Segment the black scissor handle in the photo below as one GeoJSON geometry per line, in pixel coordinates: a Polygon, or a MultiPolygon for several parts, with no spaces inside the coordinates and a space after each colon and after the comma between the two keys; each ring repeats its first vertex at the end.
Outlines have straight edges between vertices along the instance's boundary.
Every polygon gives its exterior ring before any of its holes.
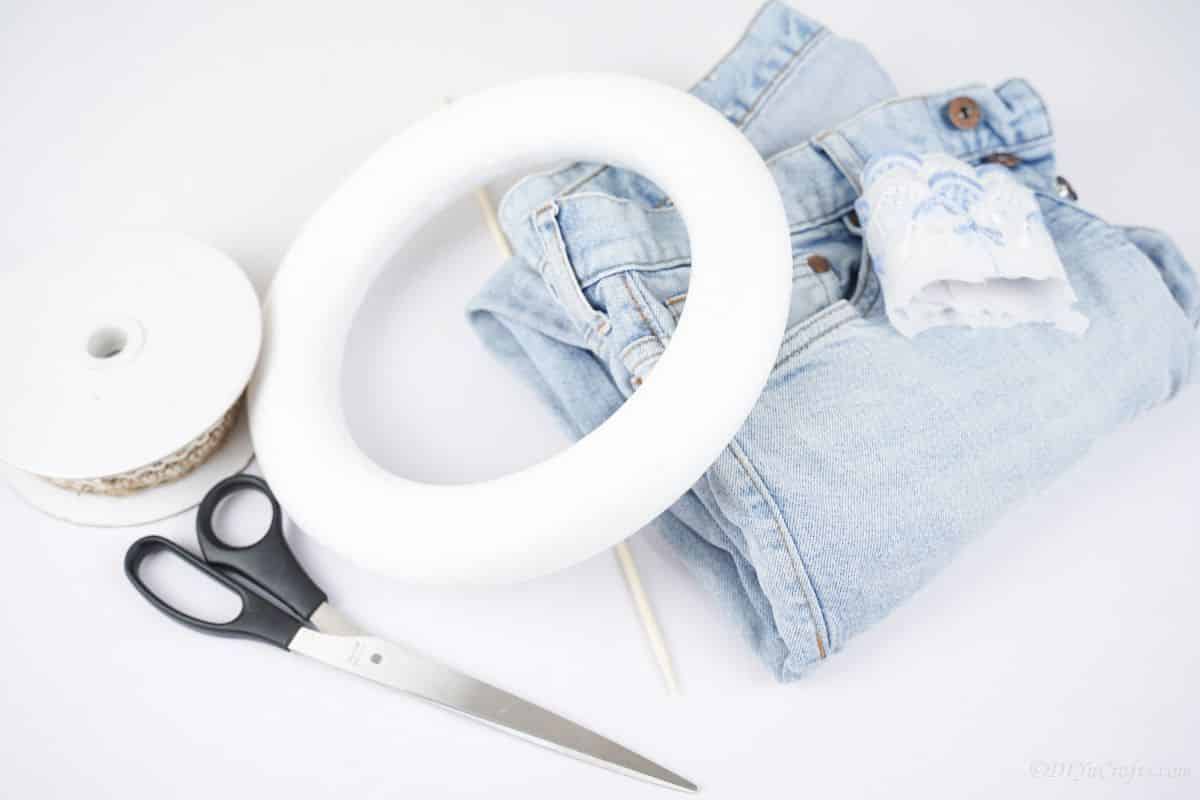
{"type": "Polygon", "coordinates": [[[286,649],[302,626],[300,622],[255,593],[237,583],[219,569],[207,563],[172,541],[159,536],[148,536],[135,541],[127,552],[124,565],[127,577],[138,591],[153,605],[172,619],[199,631],[220,636],[254,639],[286,649]],[[154,593],[144,582],[140,575],[141,565],[147,556],[162,552],[168,552],[184,561],[190,566],[237,594],[241,598],[242,607],[238,615],[228,622],[218,623],[195,617],[179,610],[154,593]]]}
{"type": "Polygon", "coordinates": [[[328,597],[312,580],[294,557],[283,535],[283,518],[280,506],[266,482],[256,475],[238,474],[223,480],[210,489],[202,501],[197,512],[196,527],[201,552],[210,564],[233,570],[257,584],[302,618],[307,619],[328,597]],[[245,490],[259,491],[270,501],[272,517],[268,530],[256,543],[243,547],[230,546],[217,536],[211,523],[218,504],[229,495],[245,490]]]}

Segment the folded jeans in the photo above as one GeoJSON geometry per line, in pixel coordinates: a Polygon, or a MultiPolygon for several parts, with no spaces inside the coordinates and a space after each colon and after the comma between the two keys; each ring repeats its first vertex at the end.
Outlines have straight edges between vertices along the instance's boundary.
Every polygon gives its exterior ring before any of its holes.
{"type": "MultiPolygon", "coordinates": [[[[763,155],[779,187],[791,228],[793,279],[789,324],[770,380],[742,429],[696,485],[657,520],[656,527],[741,623],[759,653],[781,681],[794,679],[885,615],[933,576],[967,540],[1075,461],[1096,439],[1173,394],[1193,376],[1200,289],[1191,270],[1168,239],[1157,231],[1115,227],[1056,194],[1053,139],[1046,106],[1026,82],[1013,79],[992,90],[978,84],[927,96],[899,98],[886,74],[864,49],[774,1],[765,5],[733,50],[691,91],[737,124],[763,155]],[[907,340],[890,326],[853,210],[863,166],[874,155],[902,150],[946,153],[972,164],[997,161],[1032,190],[1090,327],[1079,338],[1042,324],[1000,329],[937,328],[907,340]],[[949,112],[964,106],[976,109],[970,121],[949,112]]],[[[685,308],[691,256],[684,221],[659,188],[641,176],[609,166],[581,163],[525,178],[506,194],[499,212],[516,252],[469,305],[469,319],[487,345],[536,387],[573,436],[583,436],[611,415],[650,375],[685,308]]],[[[631,459],[670,458],[670,453],[629,453],[631,459]]]]}

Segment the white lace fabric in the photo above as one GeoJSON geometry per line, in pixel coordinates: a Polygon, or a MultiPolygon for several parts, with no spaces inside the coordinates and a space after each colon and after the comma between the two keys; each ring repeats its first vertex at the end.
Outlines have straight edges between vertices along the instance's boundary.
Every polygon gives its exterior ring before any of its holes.
{"type": "Polygon", "coordinates": [[[880,281],[889,322],[907,338],[938,326],[1005,327],[1031,323],[1048,323],[1077,336],[1087,330],[1088,319],[1073,309],[1077,299],[1045,224],[1033,192],[998,164],[977,168],[945,154],[890,153],[871,159],[862,173],[863,195],[856,204],[874,269],[880,281]]]}

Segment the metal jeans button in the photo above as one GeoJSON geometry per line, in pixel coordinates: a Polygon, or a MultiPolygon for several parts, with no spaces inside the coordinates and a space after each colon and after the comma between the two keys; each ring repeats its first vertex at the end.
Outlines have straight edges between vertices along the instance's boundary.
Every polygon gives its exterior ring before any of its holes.
{"type": "Polygon", "coordinates": [[[982,112],[977,102],[969,97],[961,96],[955,98],[948,103],[946,110],[949,120],[954,127],[961,130],[971,130],[978,126],[982,118],[982,112]]]}
{"type": "Polygon", "coordinates": [[[1007,153],[995,153],[985,156],[982,160],[983,163],[991,163],[1001,165],[1008,168],[1013,168],[1017,166],[1021,163],[1021,159],[1013,154],[1007,153]]]}

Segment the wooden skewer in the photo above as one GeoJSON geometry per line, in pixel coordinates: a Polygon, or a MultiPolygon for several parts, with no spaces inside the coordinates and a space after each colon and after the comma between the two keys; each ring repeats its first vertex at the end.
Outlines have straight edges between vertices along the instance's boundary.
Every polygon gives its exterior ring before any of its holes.
{"type": "MultiPolygon", "coordinates": [[[[616,555],[655,659],[662,674],[668,694],[677,695],[679,691],[673,667],[665,641],[640,578],[631,550],[626,541],[615,544],[616,555]]],[[[506,259],[514,255],[511,246],[499,223],[495,208],[485,187],[479,187],[475,193],[480,208],[490,232],[506,259]]]]}
{"type": "Polygon", "coordinates": [[[663,636],[641,581],[631,550],[625,540],[615,545],[614,549],[654,656],[662,675],[668,695],[680,694],[671,659],[663,636]]]}

